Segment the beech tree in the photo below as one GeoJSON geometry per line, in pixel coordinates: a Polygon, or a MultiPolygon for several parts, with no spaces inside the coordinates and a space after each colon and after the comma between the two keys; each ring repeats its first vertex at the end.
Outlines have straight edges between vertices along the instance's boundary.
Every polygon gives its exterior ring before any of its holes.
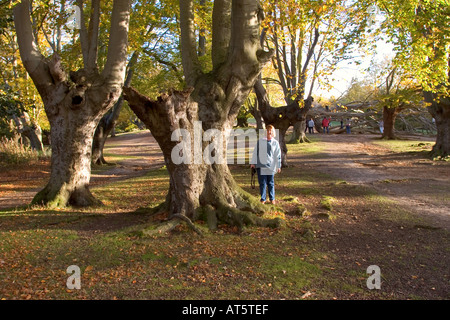
{"type": "Polygon", "coordinates": [[[52,152],[50,180],[44,189],[34,197],[32,204],[43,204],[52,207],[63,207],[67,205],[85,206],[101,204],[89,190],[92,142],[93,135],[99,121],[118,99],[122,91],[126,64],[128,31],[130,8],[130,0],[115,0],[113,5],[107,58],[102,73],[98,69],[97,60],[100,13],[100,0],[91,0],[91,13],[88,29],[85,24],[83,0],[76,1],[80,11],[80,40],[84,66],[80,69],[67,74],[64,70],[60,56],[54,53],[51,57],[44,57],[32,29],[29,0],[22,0],[14,7],[14,18],[21,59],[26,69],[33,81],[42,99],[47,117],[50,123],[51,147],[52,152]]]}
{"type": "Polygon", "coordinates": [[[154,101],[131,88],[124,88],[125,98],[136,115],[146,124],[161,147],[170,177],[170,186],[165,205],[169,213],[170,218],[179,217],[195,220],[203,216],[208,222],[210,228],[214,229],[220,221],[241,227],[248,224],[267,225],[279,225],[279,219],[266,220],[252,213],[263,213],[268,208],[237,185],[232,176],[226,161],[208,161],[209,156],[215,159],[226,159],[226,143],[241,106],[249,94],[264,64],[268,62],[273,53],[262,50],[260,43],[260,23],[263,18],[263,12],[257,0],[215,0],[212,15],[211,71],[207,72],[203,69],[199,59],[194,17],[195,0],[180,0],[181,51],[183,68],[187,89],[183,91],[171,91],[154,101]],[[221,133],[213,138],[205,136],[211,128],[221,133]],[[186,160],[178,164],[173,158],[173,151],[176,156],[181,155],[186,160]],[[185,134],[174,137],[176,141],[172,141],[172,134],[181,128],[185,134]],[[179,149],[180,142],[177,138],[181,138],[185,148],[179,149]],[[199,146],[194,139],[198,136],[202,137],[199,146]]]}

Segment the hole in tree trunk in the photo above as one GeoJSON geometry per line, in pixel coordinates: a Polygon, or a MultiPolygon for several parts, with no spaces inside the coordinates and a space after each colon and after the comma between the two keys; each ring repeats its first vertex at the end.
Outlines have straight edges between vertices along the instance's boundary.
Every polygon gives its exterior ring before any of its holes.
{"type": "Polygon", "coordinates": [[[72,97],[72,104],[74,105],[78,105],[82,103],[83,99],[82,97],[77,95],[77,96],[72,97]]]}

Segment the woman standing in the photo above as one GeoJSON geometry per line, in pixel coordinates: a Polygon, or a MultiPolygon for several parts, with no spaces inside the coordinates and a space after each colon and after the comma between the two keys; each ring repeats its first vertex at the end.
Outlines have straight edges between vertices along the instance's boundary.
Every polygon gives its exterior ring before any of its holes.
{"type": "Polygon", "coordinates": [[[271,204],[275,204],[275,190],[274,175],[281,172],[281,150],[278,142],[275,138],[276,134],[275,128],[271,125],[266,126],[266,137],[259,139],[253,153],[251,163],[251,168],[256,168],[257,172],[261,198],[261,203],[266,203],[267,192],[266,190],[268,187],[269,199],[271,204]]]}

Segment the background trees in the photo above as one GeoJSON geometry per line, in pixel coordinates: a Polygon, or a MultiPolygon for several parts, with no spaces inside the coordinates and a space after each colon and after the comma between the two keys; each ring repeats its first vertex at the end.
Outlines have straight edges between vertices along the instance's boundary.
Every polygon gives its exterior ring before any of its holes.
{"type": "Polygon", "coordinates": [[[382,30],[386,33],[393,44],[396,55],[395,63],[411,74],[414,74],[416,80],[422,88],[424,98],[428,105],[428,110],[436,121],[437,133],[436,143],[433,149],[433,153],[438,156],[446,156],[450,154],[450,31],[450,2],[446,0],[428,1],[418,0],[405,2],[401,1],[387,1],[381,0],[376,3],[385,17],[381,26],[382,30]]]}
{"type": "Polygon", "coordinates": [[[290,141],[292,143],[307,141],[305,134],[305,124],[306,116],[312,105],[312,97],[313,91],[318,85],[327,86],[327,79],[337,67],[339,62],[349,59],[351,53],[354,49],[353,45],[357,40],[360,44],[367,43],[366,37],[360,37],[370,15],[363,8],[355,7],[346,1],[265,1],[264,6],[268,16],[264,24],[264,37],[262,44],[275,49],[275,54],[272,62],[277,74],[277,81],[281,87],[287,107],[273,109],[270,103],[263,82],[265,78],[261,77],[255,85],[255,91],[258,98],[258,105],[265,122],[273,125],[279,130],[281,147],[283,151],[283,166],[287,166],[287,150],[285,134],[291,125],[294,129],[290,141]]]}

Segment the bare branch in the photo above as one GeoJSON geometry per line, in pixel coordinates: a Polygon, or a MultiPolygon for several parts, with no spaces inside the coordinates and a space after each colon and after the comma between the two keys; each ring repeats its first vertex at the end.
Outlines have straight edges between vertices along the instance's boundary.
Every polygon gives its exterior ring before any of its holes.
{"type": "Polygon", "coordinates": [[[116,85],[122,87],[124,80],[126,68],[126,63],[128,40],[128,32],[130,12],[130,0],[114,0],[113,9],[111,21],[111,25],[108,49],[107,60],[102,74],[109,85],[116,85]]]}
{"type": "Polygon", "coordinates": [[[200,63],[198,59],[197,50],[194,21],[193,0],[180,0],[180,17],[181,35],[182,59],[182,63],[187,86],[194,86],[197,79],[202,73],[200,63]]]}
{"type": "Polygon", "coordinates": [[[95,68],[97,63],[98,45],[99,26],[100,20],[100,0],[92,0],[92,11],[89,23],[89,30],[88,35],[89,39],[88,46],[88,51],[87,60],[85,66],[88,70],[95,68]]]}
{"type": "Polygon", "coordinates": [[[14,7],[14,18],[15,26],[21,59],[25,67],[36,86],[36,87],[44,101],[44,103],[48,93],[48,86],[53,85],[53,80],[50,74],[44,57],[41,53],[36,42],[33,32],[29,8],[30,5],[28,0],[23,0],[14,7]]]}
{"type": "Polygon", "coordinates": [[[214,69],[221,64],[225,62],[228,51],[229,44],[231,35],[231,0],[214,0],[213,17],[213,25],[212,54],[212,60],[214,69]]]}

